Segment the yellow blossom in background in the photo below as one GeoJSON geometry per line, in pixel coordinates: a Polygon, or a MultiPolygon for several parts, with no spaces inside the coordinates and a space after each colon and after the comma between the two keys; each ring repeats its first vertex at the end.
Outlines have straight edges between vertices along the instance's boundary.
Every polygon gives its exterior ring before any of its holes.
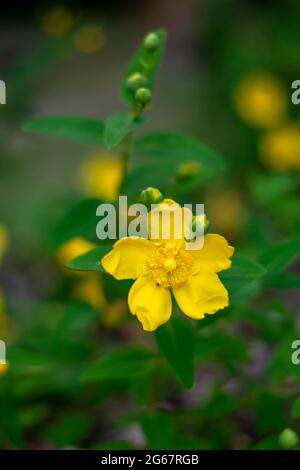
{"type": "Polygon", "coordinates": [[[205,206],[210,216],[210,221],[215,230],[224,234],[231,239],[234,239],[238,237],[243,227],[245,220],[245,208],[240,195],[237,190],[231,189],[220,191],[211,191],[208,195],[205,206]]]}
{"type": "Polygon", "coordinates": [[[9,366],[9,363],[7,362],[0,362],[0,376],[4,375],[7,371],[9,366]]]}
{"type": "Polygon", "coordinates": [[[203,167],[200,162],[194,161],[186,161],[179,166],[177,174],[177,178],[179,179],[183,179],[188,178],[192,176],[198,175],[201,171],[203,167]]]}
{"type": "Polygon", "coordinates": [[[8,247],[9,240],[8,233],[4,225],[0,223],[0,261],[1,261],[8,247]]]}
{"type": "Polygon", "coordinates": [[[128,310],[126,301],[124,299],[120,299],[108,304],[105,310],[105,314],[102,321],[104,325],[108,328],[112,328],[116,327],[123,321],[128,310]]]}
{"type": "Polygon", "coordinates": [[[74,16],[71,11],[66,8],[62,6],[56,6],[48,11],[42,16],[41,23],[42,28],[47,34],[55,36],[59,36],[65,34],[71,27],[74,21],[74,16]]]}
{"type": "Polygon", "coordinates": [[[107,304],[101,282],[100,281],[100,277],[98,273],[86,273],[83,279],[77,283],[74,289],[74,297],[85,302],[90,305],[96,310],[103,310],[106,308],[107,304]]]}
{"type": "Polygon", "coordinates": [[[123,173],[123,168],[120,160],[116,154],[106,152],[97,154],[90,159],[84,162],[80,168],[80,177],[83,190],[86,195],[108,201],[115,201],[118,196],[123,173]]]}
{"type": "MultiPolygon", "coordinates": [[[[169,213],[170,227],[170,236],[168,240],[161,238],[164,229],[161,225],[162,218],[156,220],[159,238],[150,240],[138,237],[128,237],[121,239],[114,244],[113,250],[106,255],[101,261],[105,270],[119,280],[126,279],[136,280],[129,291],[128,300],[129,308],[132,314],[137,316],[145,331],[152,331],[169,320],[172,312],[172,302],[171,291],[181,310],[188,316],[195,319],[202,319],[207,314],[212,314],[229,305],[228,293],[218,276],[217,272],[230,268],[231,264],[230,258],[234,250],[221,235],[209,234],[204,237],[204,244],[201,250],[187,250],[184,238],[179,240],[174,237],[178,228],[175,222],[181,211],[183,224],[192,222],[192,213],[170,200],[165,200],[159,205],[161,210],[169,213]]],[[[155,214],[152,210],[149,214],[150,221],[155,214]]]]}
{"type": "Polygon", "coordinates": [[[291,124],[284,127],[268,132],[261,138],[260,145],[260,152],[263,162],[269,167],[278,171],[286,171],[300,169],[300,126],[295,124],[291,124]]]}
{"type": "Polygon", "coordinates": [[[78,256],[82,255],[96,247],[94,243],[79,237],[75,237],[64,244],[59,248],[56,254],[59,262],[64,267],[69,261],[78,256]]]}
{"type": "Polygon", "coordinates": [[[77,50],[83,53],[94,53],[100,50],[104,47],[106,40],[106,36],[104,31],[102,27],[97,25],[86,25],[79,28],[76,32],[74,36],[74,45],[77,50]]]}
{"type": "Polygon", "coordinates": [[[283,120],[287,110],[288,100],[287,91],[279,80],[269,73],[261,72],[263,73],[255,73],[247,75],[239,84],[234,93],[234,102],[236,110],[239,115],[249,126],[261,128],[266,128],[275,126],[283,120]]]}

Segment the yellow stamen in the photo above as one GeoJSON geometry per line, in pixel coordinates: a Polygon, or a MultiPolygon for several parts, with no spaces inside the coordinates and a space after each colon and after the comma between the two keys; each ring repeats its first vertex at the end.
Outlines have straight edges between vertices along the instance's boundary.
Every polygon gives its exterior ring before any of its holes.
{"type": "Polygon", "coordinates": [[[171,258],[167,258],[164,262],[164,268],[169,272],[174,271],[175,268],[176,270],[177,264],[175,260],[176,259],[171,258]]]}

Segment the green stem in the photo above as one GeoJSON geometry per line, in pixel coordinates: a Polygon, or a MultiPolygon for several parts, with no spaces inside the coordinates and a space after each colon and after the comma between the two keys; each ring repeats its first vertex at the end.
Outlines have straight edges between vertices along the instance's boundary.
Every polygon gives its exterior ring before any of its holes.
{"type": "Polygon", "coordinates": [[[127,135],[124,139],[121,154],[123,169],[123,177],[120,192],[121,193],[123,187],[125,182],[125,179],[127,175],[129,158],[130,158],[132,142],[133,133],[131,132],[127,134],[127,135]]]}

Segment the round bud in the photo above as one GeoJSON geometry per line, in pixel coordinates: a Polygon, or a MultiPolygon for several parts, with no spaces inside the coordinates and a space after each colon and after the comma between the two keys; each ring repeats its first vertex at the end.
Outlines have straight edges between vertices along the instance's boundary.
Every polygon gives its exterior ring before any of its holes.
{"type": "Polygon", "coordinates": [[[200,214],[200,215],[192,217],[191,226],[190,225],[191,230],[195,236],[197,236],[204,232],[204,235],[207,231],[210,223],[205,214],[200,214]]]}
{"type": "Polygon", "coordinates": [[[155,52],[157,49],[159,45],[159,38],[157,34],[155,33],[148,33],[144,40],[144,46],[147,51],[151,53],[155,52]]]}
{"type": "Polygon", "coordinates": [[[285,449],[291,449],[295,448],[298,444],[299,441],[298,436],[291,428],[285,428],[279,435],[279,436],[278,440],[281,447],[285,449]]]}
{"type": "Polygon", "coordinates": [[[127,88],[131,91],[135,92],[137,89],[142,87],[146,85],[147,81],[146,78],[140,73],[136,72],[134,73],[133,73],[127,78],[126,83],[127,88]]]}
{"type": "Polygon", "coordinates": [[[186,161],[179,166],[178,171],[176,176],[177,180],[185,180],[189,178],[193,177],[199,174],[202,170],[202,166],[200,162],[196,161],[186,161]]]}
{"type": "Polygon", "coordinates": [[[140,104],[144,105],[148,104],[151,100],[152,95],[150,90],[148,88],[142,87],[140,88],[138,88],[135,94],[135,100],[140,104]]]}
{"type": "Polygon", "coordinates": [[[152,204],[156,204],[160,203],[163,199],[163,196],[159,189],[151,187],[148,187],[141,192],[140,198],[143,203],[148,206],[152,204]]]}

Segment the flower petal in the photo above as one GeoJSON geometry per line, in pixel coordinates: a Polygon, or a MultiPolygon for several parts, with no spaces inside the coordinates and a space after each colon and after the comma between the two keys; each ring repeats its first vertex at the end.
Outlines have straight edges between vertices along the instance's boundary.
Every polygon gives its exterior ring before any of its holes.
{"type": "Polygon", "coordinates": [[[188,236],[190,231],[190,225],[192,218],[192,213],[187,207],[182,207],[171,199],[165,199],[148,213],[148,237],[153,242],[165,243],[176,240],[183,242],[186,236],[188,236]]]}
{"type": "Polygon", "coordinates": [[[119,240],[115,243],[112,251],[102,258],[101,263],[104,269],[118,280],[127,279],[135,279],[146,270],[146,264],[147,260],[151,255],[154,248],[150,241],[137,237],[127,237],[119,240]]]}
{"type": "Polygon", "coordinates": [[[195,319],[201,319],[207,314],[212,314],[219,310],[229,306],[228,292],[218,277],[217,274],[204,271],[189,277],[185,284],[182,287],[172,290],[173,294],[180,309],[188,316],[195,319]]]}
{"type": "Polygon", "coordinates": [[[193,275],[201,271],[219,272],[230,268],[231,264],[231,260],[229,259],[232,255],[235,249],[229,245],[225,238],[219,235],[215,234],[207,234],[204,238],[204,243],[202,249],[198,250],[191,250],[189,251],[192,255],[194,259],[193,266],[193,275]]]}
{"type": "Polygon", "coordinates": [[[128,301],[129,307],[132,314],[136,315],[139,320],[142,324],[145,331],[152,331],[169,320],[172,312],[172,303],[170,290],[156,285],[148,276],[142,276],[135,281],[129,292],[128,301]]]}

